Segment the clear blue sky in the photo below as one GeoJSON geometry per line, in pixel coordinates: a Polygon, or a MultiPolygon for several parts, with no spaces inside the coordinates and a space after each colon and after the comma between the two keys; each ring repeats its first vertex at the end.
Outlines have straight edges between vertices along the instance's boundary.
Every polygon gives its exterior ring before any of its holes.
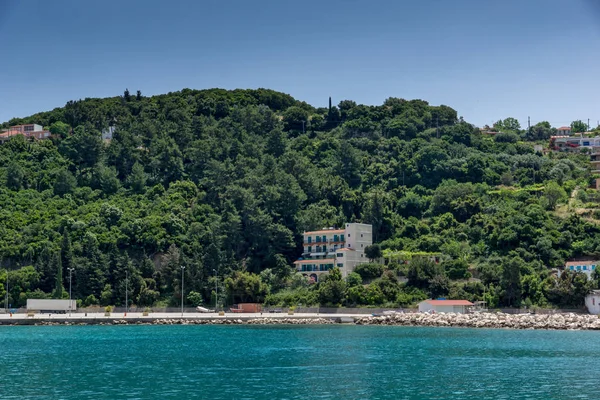
{"type": "Polygon", "coordinates": [[[525,124],[529,115],[533,122],[547,120],[557,127],[576,119],[600,120],[600,0],[365,0],[289,1],[275,0],[199,1],[157,0],[110,0],[94,1],[0,0],[0,122],[61,106],[73,99],[121,95],[125,88],[148,95],[190,88],[273,88],[316,106],[325,106],[330,95],[336,103],[347,98],[366,104],[381,104],[387,97],[420,98],[435,104],[446,104],[456,109],[467,121],[481,125],[512,115],[525,124]]]}

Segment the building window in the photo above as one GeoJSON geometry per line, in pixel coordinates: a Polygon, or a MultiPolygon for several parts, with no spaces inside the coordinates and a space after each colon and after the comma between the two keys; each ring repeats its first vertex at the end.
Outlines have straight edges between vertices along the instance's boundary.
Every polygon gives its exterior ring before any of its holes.
{"type": "Polygon", "coordinates": [[[364,244],[361,243],[361,248],[364,247],[364,244]]]}
{"type": "Polygon", "coordinates": [[[322,241],[325,242],[327,242],[326,236],[324,234],[322,237],[322,241]]]}
{"type": "Polygon", "coordinates": [[[595,305],[595,297],[592,297],[592,305],[595,305]]]}
{"type": "Polygon", "coordinates": [[[583,270],[587,270],[587,266],[584,265],[583,268],[583,270]]]}
{"type": "Polygon", "coordinates": [[[343,264],[338,263],[337,265],[339,268],[343,268],[343,264]]]}
{"type": "Polygon", "coordinates": [[[342,243],[345,239],[344,240],[344,235],[342,235],[344,234],[340,235],[340,241],[342,241],[342,243]]]}
{"type": "Polygon", "coordinates": [[[339,238],[338,235],[334,235],[333,241],[338,242],[339,241],[338,238],[339,238]]]}
{"type": "Polygon", "coordinates": [[[575,269],[574,266],[570,266],[570,270],[574,270],[575,269]]]}
{"type": "Polygon", "coordinates": [[[312,242],[312,237],[309,236],[307,239],[307,242],[310,243],[312,242]]]}
{"type": "Polygon", "coordinates": [[[351,237],[351,234],[349,232],[348,237],[351,237]]]}
{"type": "Polygon", "coordinates": [[[308,246],[308,250],[306,251],[311,252],[312,252],[312,246],[308,246]]]}
{"type": "Polygon", "coordinates": [[[592,265],[591,268],[593,270],[597,269],[596,268],[596,265],[592,265]]]}
{"type": "Polygon", "coordinates": [[[338,253],[337,252],[336,257],[341,258],[343,257],[343,253],[338,253]]]}
{"type": "Polygon", "coordinates": [[[361,237],[363,237],[363,234],[361,232],[361,237]]]}
{"type": "Polygon", "coordinates": [[[361,253],[361,258],[365,255],[361,253]]]}
{"type": "Polygon", "coordinates": [[[581,266],[577,266],[576,269],[576,270],[580,271],[581,270],[581,266]]]}
{"type": "Polygon", "coordinates": [[[316,236],[315,242],[316,242],[320,243],[321,239],[320,241],[320,236],[316,236]]]}
{"type": "Polygon", "coordinates": [[[32,125],[25,125],[24,127],[24,131],[26,132],[30,132],[34,131],[34,126],[32,125]]]}

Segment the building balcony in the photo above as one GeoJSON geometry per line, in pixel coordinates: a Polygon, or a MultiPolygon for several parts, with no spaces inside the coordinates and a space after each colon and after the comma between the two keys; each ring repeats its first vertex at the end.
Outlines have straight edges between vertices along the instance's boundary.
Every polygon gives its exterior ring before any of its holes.
{"type": "Polygon", "coordinates": [[[308,246],[309,245],[314,246],[326,244],[344,244],[345,242],[345,240],[337,239],[339,240],[329,239],[327,241],[323,241],[317,242],[313,241],[309,242],[305,241],[303,243],[304,246],[308,246]]]}
{"type": "Polygon", "coordinates": [[[307,272],[324,273],[328,272],[334,267],[332,266],[315,266],[303,265],[299,265],[296,270],[299,272],[307,272]]]}

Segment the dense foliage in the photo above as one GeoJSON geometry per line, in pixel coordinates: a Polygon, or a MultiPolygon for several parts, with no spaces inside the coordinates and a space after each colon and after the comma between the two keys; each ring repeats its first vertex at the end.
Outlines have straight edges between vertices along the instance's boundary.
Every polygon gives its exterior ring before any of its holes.
{"type": "MultiPolygon", "coordinates": [[[[380,106],[366,106],[347,100],[328,108],[315,108],[288,95],[268,90],[188,90],[151,97],[126,93],[119,97],[68,102],[65,107],[4,123],[4,127],[20,123],[41,123],[55,134],[51,140],[30,142],[18,136],[0,146],[0,253],[2,261],[0,296],[4,297],[8,270],[9,303],[20,307],[28,297],[67,297],[71,272],[73,296],[86,305],[123,305],[127,277],[130,302],[139,306],[179,303],[183,265],[186,304],[214,303],[217,287],[222,304],[259,300],[271,304],[411,305],[432,295],[488,301],[492,306],[547,305],[581,307],[584,295],[595,285],[582,274],[564,274],[559,278],[549,272],[572,257],[593,256],[600,252],[600,230],[592,217],[581,217],[563,205],[577,186],[587,202],[596,204],[593,193],[585,191],[591,180],[585,155],[537,154],[526,141],[533,133],[521,131],[515,119],[499,121],[504,132],[493,137],[484,136],[448,106],[431,106],[426,101],[389,98],[380,106]],[[364,265],[345,279],[335,270],[315,286],[293,271],[291,264],[302,253],[302,231],[356,221],[372,224],[377,244],[367,254],[376,262],[364,265]],[[117,129],[111,142],[101,140],[101,131],[112,125],[117,129]]],[[[546,126],[537,126],[533,134],[544,137],[546,126]]]]}

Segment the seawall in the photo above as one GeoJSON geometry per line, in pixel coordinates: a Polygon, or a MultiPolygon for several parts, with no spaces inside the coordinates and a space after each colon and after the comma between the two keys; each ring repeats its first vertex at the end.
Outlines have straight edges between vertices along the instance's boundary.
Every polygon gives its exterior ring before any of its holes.
{"type": "Polygon", "coordinates": [[[424,313],[398,313],[381,316],[364,316],[348,314],[312,314],[306,313],[293,315],[281,314],[228,314],[221,316],[214,314],[205,315],[201,314],[183,315],[173,313],[144,316],[140,314],[94,315],[83,314],[63,315],[40,315],[28,316],[16,314],[12,316],[0,315],[0,325],[170,325],[273,325],[277,324],[296,325],[344,323],[362,325],[403,326],[483,328],[587,330],[600,330],[600,317],[593,315],[568,313],[556,314],[521,314],[487,313],[461,314],[447,313],[430,314],[424,313]]]}

